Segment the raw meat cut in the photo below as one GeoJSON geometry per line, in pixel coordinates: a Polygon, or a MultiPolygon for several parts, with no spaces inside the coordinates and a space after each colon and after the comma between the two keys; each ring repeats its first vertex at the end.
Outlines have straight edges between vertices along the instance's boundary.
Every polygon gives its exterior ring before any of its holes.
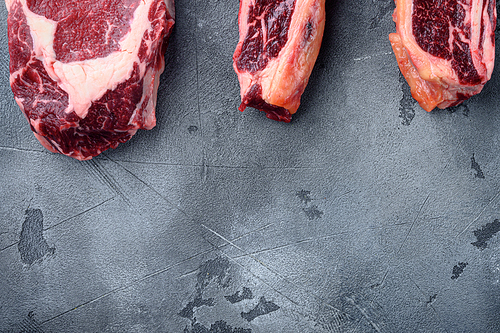
{"type": "Polygon", "coordinates": [[[266,112],[266,116],[271,119],[289,122],[300,105],[300,98],[306,87],[320,49],[325,23],[325,0],[241,0],[239,14],[239,42],[233,56],[233,66],[238,76],[241,90],[241,103],[239,110],[244,111],[247,106],[252,107],[266,112]]]}
{"type": "Polygon", "coordinates": [[[37,138],[47,149],[82,160],[90,159],[104,151],[128,140],[140,129],[152,129],[156,122],[155,113],[156,97],[160,74],[164,68],[164,53],[174,22],[174,0],[6,0],[8,12],[8,29],[10,60],[10,83],[15,99],[28,120],[32,130],[37,138]]]}
{"type": "Polygon", "coordinates": [[[389,37],[401,71],[411,88],[412,95],[419,103],[424,110],[431,111],[436,107],[443,108],[457,105],[481,91],[485,83],[490,79],[494,65],[495,47],[496,7],[495,0],[395,0],[396,6],[393,16],[396,26],[397,33],[391,33],[389,37]]]}

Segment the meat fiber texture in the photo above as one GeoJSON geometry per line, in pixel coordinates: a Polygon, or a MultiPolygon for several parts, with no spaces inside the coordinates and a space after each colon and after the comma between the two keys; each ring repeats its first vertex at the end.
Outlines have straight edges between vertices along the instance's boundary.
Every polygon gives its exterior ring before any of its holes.
{"type": "Polygon", "coordinates": [[[291,115],[295,113],[299,107],[301,97],[306,87],[320,49],[325,23],[325,5],[324,0],[241,0],[239,14],[239,42],[233,56],[233,66],[238,76],[241,90],[241,104],[238,110],[243,111],[247,106],[255,108],[266,112],[266,116],[271,119],[287,122],[291,122],[291,115]]]}
{"type": "Polygon", "coordinates": [[[390,34],[389,38],[400,69],[411,88],[412,95],[424,110],[430,111],[437,107],[442,109],[459,104],[470,97],[481,92],[482,88],[490,78],[494,67],[495,47],[496,7],[495,0],[396,0],[396,8],[393,15],[396,26],[397,33],[390,34]]]}
{"type": "Polygon", "coordinates": [[[152,129],[156,122],[155,114],[156,98],[160,75],[164,68],[164,53],[174,22],[174,0],[6,0],[8,12],[8,28],[10,63],[10,83],[16,101],[26,117],[36,137],[47,149],[82,160],[87,160],[130,139],[138,129],[152,129]]]}

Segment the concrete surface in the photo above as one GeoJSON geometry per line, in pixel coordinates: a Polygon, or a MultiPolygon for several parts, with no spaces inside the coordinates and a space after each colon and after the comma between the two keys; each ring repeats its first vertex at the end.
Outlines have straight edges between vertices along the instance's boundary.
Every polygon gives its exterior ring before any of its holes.
{"type": "Polygon", "coordinates": [[[393,0],[327,1],[327,24],[321,52],[300,108],[290,124],[274,122],[252,108],[239,113],[239,86],[232,68],[232,55],[238,39],[238,1],[177,1],[177,23],[167,54],[167,67],[160,84],[156,129],[139,132],[132,140],[90,161],[82,162],[46,151],[33,136],[9,89],[5,7],[0,6],[2,19],[0,140],[0,332],[255,332],[500,332],[500,168],[500,114],[499,109],[500,65],[482,92],[459,107],[427,113],[414,102],[400,74],[387,35],[395,30],[392,20],[393,0]]]}

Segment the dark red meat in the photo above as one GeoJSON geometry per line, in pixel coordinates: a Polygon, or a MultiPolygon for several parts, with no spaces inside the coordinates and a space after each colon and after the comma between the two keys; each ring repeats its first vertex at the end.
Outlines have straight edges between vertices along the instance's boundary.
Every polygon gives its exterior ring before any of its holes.
{"type": "Polygon", "coordinates": [[[46,148],[81,160],[89,159],[131,138],[138,129],[149,129],[155,126],[155,114],[156,96],[160,75],[164,67],[164,51],[174,23],[174,4],[172,0],[5,0],[9,11],[8,26],[10,61],[10,83],[16,100],[28,120],[35,135],[46,148]]]}
{"type": "Polygon", "coordinates": [[[233,65],[240,82],[242,103],[239,109],[243,111],[247,106],[253,107],[266,112],[268,118],[287,122],[291,121],[291,115],[296,112],[300,104],[300,98],[306,87],[320,48],[324,27],[325,13],[324,0],[240,0],[239,25],[240,39],[233,57],[233,65]]]}
{"type": "Polygon", "coordinates": [[[481,91],[484,85],[490,78],[493,70],[495,51],[494,33],[496,24],[496,13],[495,0],[396,0],[396,9],[393,16],[396,23],[397,33],[390,34],[390,40],[400,68],[411,88],[413,96],[425,110],[430,111],[436,107],[443,108],[456,105],[481,91]]]}

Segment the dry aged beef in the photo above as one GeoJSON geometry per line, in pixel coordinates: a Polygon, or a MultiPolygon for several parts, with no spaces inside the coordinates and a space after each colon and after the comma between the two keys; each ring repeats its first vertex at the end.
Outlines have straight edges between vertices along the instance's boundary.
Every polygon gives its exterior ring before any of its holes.
{"type": "Polygon", "coordinates": [[[155,112],[156,96],[160,75],[164,67],[164,51],[174,23],[174,0],[6,0],[8,12],[8,29],[10,60],[10,84],[16,100],[27,119],[37,139],[50,151],[57,152],[82,160],[89,159],[130,139],[138,129],[152,129],[155,125],[155,112]]]}
{"type": "Polygon", "coordinates": [[[496,25],[496,9],[495,0],[396,0],[396,8],[393,15],[396,26],[397,33],[392,33],[389,37],[401,71],[411,88],[412,95],[426,111],[432,111],[435,107],[442,108],[456,105],[481,91],[485,83],[490,79],[494,64],[495,42],[494,32],[496,25]]]}
{"type": "Polygon", "coordinates": [[[241,104],[238,110],[242,111],[248,106],[267,112],[267,118],[288,122],[299,107],[301,95],[306,87],[310,75],[319,52],[324,29],[325,17],[325,4],[323,0],[241,0],[239,14],[239,41],[233,57],[233,66],[238,76],[241,90],[241,104]]]}

